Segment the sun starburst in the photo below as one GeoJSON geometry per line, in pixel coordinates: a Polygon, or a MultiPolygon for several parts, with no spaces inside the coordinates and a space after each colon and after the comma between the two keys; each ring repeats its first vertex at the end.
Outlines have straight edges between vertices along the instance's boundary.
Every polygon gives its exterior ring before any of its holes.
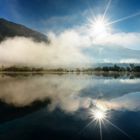
{"type": "Polygon", "coordinates": [[[95,110],[91,109],[90,112],[91,118],[96,121],[101,122],[107,117],[106,114],[106,112],[102,110],[97,109],[95,110]]]}
{"type": "Polygon", "coordinates": [[[96,17],[96,18],[92,20],[91,18],[90,20],[89,25],[90,31],[93,33],[91,34],[100,35],[104,35],[108,33],[110,29],[110,27],[108,23],[107,19],[105,19],[100,16],[98,17],[96,17]]]}
{"type": "MultiPolygon", "coordinates": [[[[113,29],[112,30],[112,25],[126,20],[136,17],[136,16],[140,16],[140,11],[137,12],[130,15],[119,18],[115,20],[108,20],[107,15],[107,13],[111,5],[112,0],[108,0],[108,2],[104,11],[105,12],[100,15],[96,15],[92,14],[92,17],[88,18],[88,25],[89,31],[88,33],[93,36],[97,38],[96,39],[99,37],[106,36],[111,33],[112,33],[113,29]]],[[[93,13],[95,12],[90,12],[93,13]]]]}

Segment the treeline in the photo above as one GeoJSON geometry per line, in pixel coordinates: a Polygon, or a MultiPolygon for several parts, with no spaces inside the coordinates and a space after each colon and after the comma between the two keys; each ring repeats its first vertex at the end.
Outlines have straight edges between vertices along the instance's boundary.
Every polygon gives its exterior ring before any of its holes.
{"type": "Polygon", "coordinates": [[[119,72],[126,72],[124,71],[131,72],[140,72],[140,65],[138,65],[130,64],[129,66],[125,67],[121,67],[115,64],[114,66],[110,66],[98,67],[93,70],[96,71],[106,71],[107,72],[112,71],[116,72],[114,71],[119,72]]]}
{"type": "Polygon", "coordinates": [[[27,66],[21,67],[14,66],[6,67],[2,66],[0,69],[1,72],[57,72],[55,73],[60,72],[77,72],[75,73],[84,72],[140,72],[140,65],[130,64],[127,66],[119,66],[115,64],[116,65],[111,66],[107,66],[92,68],[74,68],[72,69],[68,68],[70,69],[66,68],[61,68],[47,69],[39,68],[25,67],[27,66]]]}
{"type": "Polygon", "coordinates": [[[43,71],[43,68],[33,68],[25,66],[21,67],[13,66],[7,67],[3,67],[3,65],[0,69],[1,73],[2,71],[7,72],[38,72],[43,71]]]}
{"type": "Polygon", "coordinates": [[[119,66],[115,64],[112,66],[105,66],[101,67],[89,68],[82,68],[68,69],[61,68],[55,69],[47,69],[46,71],[62,72],[78,72],[76,73],[83,72],[140,72],[140,65],[130,64],[128,66],[124,66],[123,68],[123,66],[119,66]]]}

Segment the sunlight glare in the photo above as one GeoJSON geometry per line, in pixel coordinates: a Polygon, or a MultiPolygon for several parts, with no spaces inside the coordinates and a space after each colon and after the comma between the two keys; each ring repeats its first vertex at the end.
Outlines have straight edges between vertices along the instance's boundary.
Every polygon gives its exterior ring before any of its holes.
{"type": "Polygon", "coordinates": [[[105,116],[103,112],[99,111],[96,111],[94,115],[94,116],[96,120],[100,120],[104,119],[105,116]]]}
{"type": "Polygon", "coordinates": [[[110,30],[110,29],[107,19],[106,19],[102,17],[98,17],[93,20],[90,20],[90,23],[89,27],[90,25],[90,29],[92,33],[92,34],[99,35],[106,35],[110,30]]]}
{"type": "Polygon", "coordinates": [[[92,120],[93,118],[95,121],[99,121],[99,122],[103,121],[106,117],[106,112],[102,110],[97,109],[95,110],[91,110],[90,112],[92,120]]]}

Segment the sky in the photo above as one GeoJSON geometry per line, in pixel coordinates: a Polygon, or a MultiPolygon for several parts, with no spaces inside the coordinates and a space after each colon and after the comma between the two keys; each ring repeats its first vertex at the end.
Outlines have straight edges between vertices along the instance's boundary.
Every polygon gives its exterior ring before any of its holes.
{"type": "Polygon", "coordinates": [[[140,0],[0,0],[0,17],[17,23],[22,24],[28,27],[41,32],[47,35],[47,37],[51,40],[51,44],[47,44],[37,43],[32,40],[28,38],[21,38],[7,39],[4,43],[0,44],[1,48],[0,49],[0,63],[4,64],[7,63],[16,64],[20,64],[24,65],[26,64],[36,66],[57,67],[61,65],[66,66],[80,66],[96,63],[140,63],[140,4],[140,0]]]}
{"type": "MultiPolygon", "coordinates": [[[[87,22],[87,18],[93,16],[92,14],[94,11],[95,15],[103,14],[103,13],[108,2],[108,0],[0,0],[0,17],[2,17],[15,22],[23,24],[29,27],[37,30],[43,32],[43,33],[48,31],[49,30],[57,31],[58,30],[63,30],[69,28],[78,26],[87,22]]],[[[108,10],[106,15],[111,21],[114,20],[127,16],[131,15],[140,11],[140,1],[138,0],[112,0],[111,4],[108,10]]],[[[113,26],[119,30],[123,30],[125,32],[136,32],[140,31],[139,24],[140,26],[140,16],[138,16],[131,19],[126,20],[113,25],[113,26]]]]}

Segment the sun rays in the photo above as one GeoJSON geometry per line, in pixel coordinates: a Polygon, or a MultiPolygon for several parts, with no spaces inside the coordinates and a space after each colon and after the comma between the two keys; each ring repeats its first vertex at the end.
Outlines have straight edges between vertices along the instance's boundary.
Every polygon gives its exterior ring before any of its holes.
{"type": "Polygon", "coordinates": [[[98,35],[102,35],[100,34],[104,35],[108,33],[110,28],[109,25],[108,21],[106,21],[108,20],[102,17],[103,16],[99,16],[97,17],[93,20],[89,20],[89,24],[90,32],[93,34],[98,35]]]}
{"type": "MultiPolygon", "coordinates": [[[[107,15],[107,13],[111,5],[112,0],[108,0],[108,2],[105,9],[103,14],[99,15],[95,15],[95,13],[94,16],[90,18],[88,18],[88,23],[89,33],[96,36],[96,37],[99,36],[99,37],[103,35],[105,36],[110,33],[111,33],[112,29],[112,25],[126,20],[133,18],[137,16],[140,16],[140,11],[132,14],[130,15],[125,16],[114,20],[108,20],[107,15]]],[[[95,12],[91,12],[93,13],[95,12]]]]}

